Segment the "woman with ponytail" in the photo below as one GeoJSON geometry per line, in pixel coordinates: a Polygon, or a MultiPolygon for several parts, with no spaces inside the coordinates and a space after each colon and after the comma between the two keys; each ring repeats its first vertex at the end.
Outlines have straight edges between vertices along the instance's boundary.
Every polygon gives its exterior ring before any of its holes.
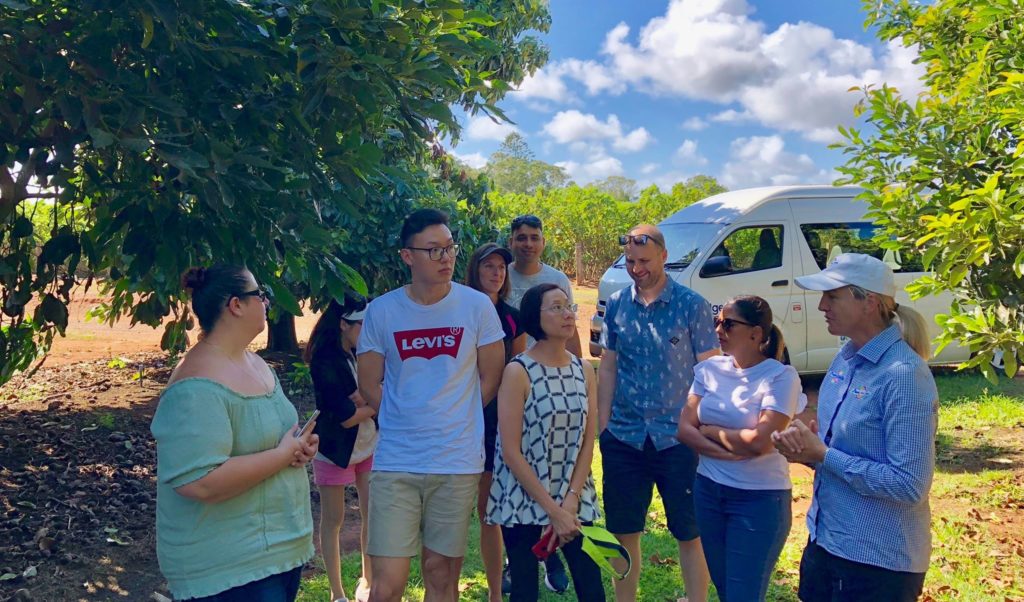
{"type": "Polygon", "coordinates": [[[267,296],[245,267],[222,264],[190,269],[183,278],[183,286],[191,292],[192,308],[202,331],[200,341],[183,356],[162,393],[151,427],[157,449],[156,547],[160,567],[175,600],[222,602],[257,600],[291,601],[296,597],[303,565],[313,554],[309,483],[305,466],[316,456],[319,436],[308,432],[297,433],[298,412],[285,395],[273,370],[247,346],[266,327],[267,296]]]}
{"type": "Polygon", "coordinates": [[[897,305],[895,280],[890,266],[871,256],[851,253],[841,255],[821,273],[795,279],[799,287],[823,293],[818,309],[824,313],[830,334],[849,338],[833,361],[819,390],[818,420],[805,425],[799,420],[773,437],[777,448],[792,462],[804,463],[815,469],[814,494],[807,516],[809,539],[801,560],[799,596],[803,601],[891,600],[900,602],[916,600],[921,594],[931,552],[929,492],[934,470],[937,390],[926,361],[931,351],[923,319],[915,310],[897,305]]]}
{"type": "Polygon", "coordinates": [[[778,328],[773,325],[772,310],[764,298],[740,295],[727,302],[714,321],[722,353],[695,365],[693,383],[679,422],[678,439],[700,455],[694,489],[694,505],[703,548],[711,578],[722,602],[765,600],[768,583],[791,526],[791,484],[787,460],[773,447],[772,433],[784,429],[806,403],[797,371],[781,362],[784,356],[784,340],[778,328]]]}

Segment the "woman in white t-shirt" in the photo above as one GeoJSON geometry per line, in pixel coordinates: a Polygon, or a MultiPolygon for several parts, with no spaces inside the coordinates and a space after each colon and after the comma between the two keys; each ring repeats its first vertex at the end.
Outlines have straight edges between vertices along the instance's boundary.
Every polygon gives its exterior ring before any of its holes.
{"type": "Polygon", "coordinates": [[[709,571],[722,602],[765,600],[768,582],[791,527],[791,485],[787,460],[774,448],[771,433],[784,429],[805,404],[796,370],[782,363],[784,344],[781,332],[772,323],[772,311],[765,300],[755,296],[739,296],[727,302],[714,322],[723,354],[696,364],[690,395],[679,422],[678,439],[701,455],[694,488],[694,506],[709,571]]]}

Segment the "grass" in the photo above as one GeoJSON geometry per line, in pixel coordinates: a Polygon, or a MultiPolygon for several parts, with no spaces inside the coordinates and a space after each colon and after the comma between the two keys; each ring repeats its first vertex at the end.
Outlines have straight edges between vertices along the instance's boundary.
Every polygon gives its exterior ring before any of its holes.
{"type": "MultiPolygon", "coordinates": [[[[940,394],[940,413],[937,440],[937,467],[931,495],[933,542],[932,562],[926,580],[926,595],[935,601],[998,602],[1024,599],[1024,430],[1024,381],[1003,379],[995,386],[978,375],[942,372],[935,374],[940,394]]],[[[642,542],[643,554],[639,601],[672,602],[685,594],[676,561],[677,545],[667,530],[663,506],[656,494],[642,542]]],[[[770,585],[768,601],[796,601],[799,560],[807,535],[803,511],[795,514],[792,529],[770,585]]],[[[486,582],[478,552],[478,528],[473,523],[462,579],[461,601],[486,600],[486,582]]],[[[298,600],[305,602],[329,600],[329,590],[325,576],[319,575],[304,581],[298,600]]],[[[802,508],[812,493],[812,476],[798,471],[794,473],[794,506],[802,508]]],[[[350,553],[343,561],[346,583],[352,593],[359,570],[359,555],[350,553]]],[[[405,599],[422,600],[423,590],[415,560],[405,599]]],[[[541,601],[562,602],[576,599],[571,592],[558,596],[541,587],[541,601]]],[[[601,465],[598,451],[593,467],[600,493],[601,465]]],[[[611,581],[606,577],[605,583],[609,601],[614,599],[611,581]]]]}

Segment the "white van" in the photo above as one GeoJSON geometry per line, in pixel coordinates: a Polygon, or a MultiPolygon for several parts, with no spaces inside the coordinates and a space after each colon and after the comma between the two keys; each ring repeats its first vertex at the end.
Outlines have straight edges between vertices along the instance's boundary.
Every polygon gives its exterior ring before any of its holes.
{"type": "MultiPolygon", "coordinates": [[[[783,331],[790,363],[801,373],[824,373],[844,341],[828,333],[823,314],[817,310],[820,293],[797,288],[793,278],[819,272],[836,256],[845,252],[869,253],[883,260],[895,270],[898,303],[913,307],[926,318],[932,339],[940,333],[934,315],[949,312],[952,298],[948,294],[911,301],[904,290],[906,285],[923,274],[919,257],[882,250],[872,241],[878,227],[864,217],[869,206],[854,198],[862,189],[854,187],[806,186],[786,186],[738,190],[715,195],[679,211],[658,224],[664,234],[669,257],[665,268],[671,278],[704,296],[716,312],[729,298],[742,294],[755,294],[770,302],[776,325],[783,331]]],[[[622,256],[604,274],[599,285],[597,311],[591,323],[590,350],[593,356],[600,356],[599,338],[607,299],[614,292],[631,284],[622,256]]],[[[955,363],[969,358],[969,350],[950,344],[932,363],[955,363]]]]}

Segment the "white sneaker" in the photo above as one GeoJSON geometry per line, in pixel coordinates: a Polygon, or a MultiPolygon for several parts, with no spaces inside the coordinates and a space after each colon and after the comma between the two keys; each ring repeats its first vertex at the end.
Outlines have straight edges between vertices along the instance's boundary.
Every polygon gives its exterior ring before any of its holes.
{"type": "Polygon", "coordinates": [[[361,577],[358,582],[354,598],[355,602],[368,602],[369,594],[370,589],[366,580],[361,577]]]}

